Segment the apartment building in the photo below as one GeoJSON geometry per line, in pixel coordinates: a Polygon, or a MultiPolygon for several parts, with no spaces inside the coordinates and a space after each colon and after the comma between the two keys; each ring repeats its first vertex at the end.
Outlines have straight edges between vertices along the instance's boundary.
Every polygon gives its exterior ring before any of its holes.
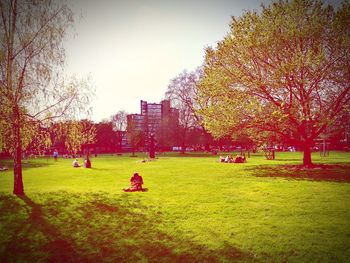
{"type": "Polygon", "coordinates": [[[146,101],[140,100],[140,114],[129,114],[127,117],[128,125],[129,129],[132,129],[141,131],[146,144],[152,134],[158,139],[161,133],[162,133],[162,129],[171,127],[177,127],[179,123],[179,110],[171,107],[170,100],[164,100],[159,103],[149,103],[146,101]]]}

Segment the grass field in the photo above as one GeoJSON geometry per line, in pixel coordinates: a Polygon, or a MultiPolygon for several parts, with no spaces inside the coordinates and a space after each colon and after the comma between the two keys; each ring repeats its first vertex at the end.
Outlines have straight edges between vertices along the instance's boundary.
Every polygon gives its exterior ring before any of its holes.
{"type": "Polygon", "coordinates": [[[24,163],[24,175],[25,197],[13,196],[13,178],[12,169],[0,173],[0,262],[236,262],[350,262],[350,153],[331,152],[329,157],[321,158],[315,152],[313,162],[326,164],[310,170],[300,168],[302,153],[278,153],[274,161],[265,160],[262,155],[254,155],[244,164],[232,164],[218,163],[215,156],[192,154],[181,156],[174,154],[161,156],[153,161],[142,163],[142,156],[132,158],[128,155],[118,156],[101,156],[92,159],[93,169],[71,168],[71,160],[34,159],[24,163]],[[142,175],[148,192],[125,193],[121,189],[129,185],[129,178],[136,170],[142,175]]]}

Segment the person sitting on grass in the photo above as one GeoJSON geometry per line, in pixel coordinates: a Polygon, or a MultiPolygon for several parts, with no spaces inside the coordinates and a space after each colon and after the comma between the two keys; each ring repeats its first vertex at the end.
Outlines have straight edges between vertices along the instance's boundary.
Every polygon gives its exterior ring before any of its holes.
{"type": "Polygon", "coordinates": [[[80,167],[79,162],[78,164],[78,159],[75,159],[72,164],[73,167],[75,168],[80,167]]]}
{"type": "Polygon", "coordinates": [[[8,170],[8,167],[6,166],[2,166],[1,168],[0,166],[0,171],[4,171],[8,170]]]}
{"type": "Polygon", "coordinates": [[[131,186],[127,188],[122,189],[126,192],[140,191],[144,191],[146,189],[142,188],[143,180],[143,179],[136,171],[131,178],[130,180],[131,186]]]}
{"type": "Polygon", "coordinates": [[[237,163],[245,163],[246,162],[246,158],[245,155],[241,155],[239,153],[236,157],[234,162],[237,163]]]}
{"type": "Polygon", "coordinates": [[[225,159],[225,163],[233,163],[234,161],[232,155],[227,155],[227,157],[225,159]]]}
{"type": "Polygon", "coordinates": [[[84,167],[87,168],[91,168],[91,162],[89,158],[88,158],[84,160],[84,167]]]}
{"type": "Polygon", "coordinates": [[[221,156],[219,156],[219,162],[225,162],[225,157],[221,156]]]}

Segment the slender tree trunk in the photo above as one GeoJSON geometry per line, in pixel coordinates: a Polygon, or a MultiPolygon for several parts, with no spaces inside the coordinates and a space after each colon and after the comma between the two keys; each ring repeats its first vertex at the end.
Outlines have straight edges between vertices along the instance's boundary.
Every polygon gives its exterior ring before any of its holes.
{"type": "Polygon", "coordinates": [[[307,167],[311,167],[313,164],[312,165],[311,152],[311,143],[308,141],[306,141],[304,145],[304,152],[303,161],[303,165],[307,167]]]}
{"type": "Polygon", "coordinates": [[[14,144],[14,151],[13,155],[14,163],[14,188],[13,193],[16,195],[24,195],[24,189],[22,175],[22,146],[21,135],[20,131],[19,118],[20,118],[18,108],[16,108],[15,110],[14,108],[15,119],[13,124],[14,144]]]}
{"type": "MultiPolygon", "coordinates": [[[[12,123],[13,139],[12,144],[13,148],[14,174],[14,186],[13,193],[17,195],[24,195],[24,190],[23,186],[21,161],[22,157],[22,144],[20,130],[20,115],[17,98],[14,93],[11,97],[11,102],[13,107],[12,118],[12,123]]],[[[13,86],[12,77],[13,79],[13,60],[14,38],[16,29],[17,7],[17,2],[16,0],[10,3],[11,7],[11,13],[9,17],[8,26],[8,37],[5,37],[6,43],[8,48],[7,51],[7,58],[6,73],[7,85],[8,89],[12,92],[14,87],[13,86]]]]}
{"type": "Polygon", "coordinates": [[[186,130],[184,130],[182,136],[183,134],[182,138],[181,149],[181,154],[185,154],[186,150],[186,130]]]}
{"type": "Polygon", "coordinates": [[[184,142],[183,141],[181,148],[181,154],[185,154],[186,148],[186,146],[184,142]]]}
{"type": "Polygon", "coordinates": [[[122,152],[122,138],[120,138],[119,141],[119,150],[117,151],[122,152]]]}

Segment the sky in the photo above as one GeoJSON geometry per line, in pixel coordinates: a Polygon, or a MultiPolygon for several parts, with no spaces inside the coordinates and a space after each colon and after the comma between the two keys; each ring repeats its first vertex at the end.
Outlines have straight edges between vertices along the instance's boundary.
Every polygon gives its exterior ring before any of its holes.
{"type": "Polygon", "coordinates": [[[170,80],[185,70],[191,71],[203,64],[205,48],[209,46],[215,47],[217,42],[223,39],[228,32],[231,16],[239,17],[246,10],[260,10],[262,3],[269,4],[269,0],[214,0],[210,1],[200,0],[113,0],[74,0],[69,3],[76,16],[74,31],[65,43],[66,58],[68,72],[84,77],[90,75],[95,89],[95,95],[92,102],[93,112],[92,119],[96,122],[109,118],[120,110],[124,110],[130,113],[140,113],[140,100],[158,103],[163,99],[170,80]]]}

